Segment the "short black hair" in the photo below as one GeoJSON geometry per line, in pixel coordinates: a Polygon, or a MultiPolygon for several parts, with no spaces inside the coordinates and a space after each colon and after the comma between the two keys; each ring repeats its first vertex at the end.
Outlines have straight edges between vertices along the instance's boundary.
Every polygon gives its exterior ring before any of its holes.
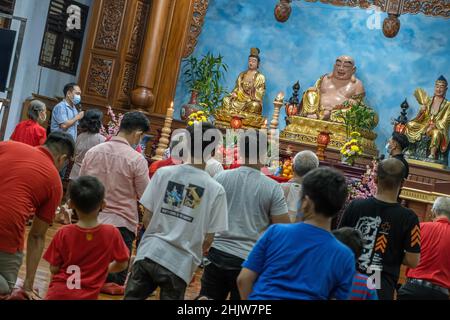
{"type": "Polygon", "coordinates": [[[135,131],[141,131],[145,132],[149,131],[150,127],[150,122],[146,116],[141,112],[137,111],[132,111],[134,112],[126,112],[121,121],[119,132],[131,133],[135,131]]]}
{"type": "Polygon", "coordinates": [[[377,176],[379,188],[390,190],[394,190],[398,188],[401,184],[405,176],[405,167],[403,163],[399,160],[395,158],[390,158],[379,162],[377,169],[377,176]]]}
{"type": "Polygon", "coordinates": [[[402,150],[406,149],[409,145],[409,141],[406,135],[396,132],[395,131],[392,135],[392,140],[398,143],[400,147],[402,150]]]}
{"type": "Polygon", "coordinates": [[[69,83],[65,85],[63,89],[64,97],[66,97],[68,92],[69,92],[73,91],[75,86],[78,86],[78,84],[73,82],[71,83],[69,83]]]}
{"type": "MultiPolygon", "coordinates": [[[[195,156],[195,134],[199,133],[197,128],[201,128],[201,132],[202,138],[201,136],[202,146],[202,157],[205,150],[209,145],[214,144],[216,144],[220,141],[216,141],[216,137],[214,136],[211,137],[211,140],[207,140],[203,138],[205,134],[208,130],[219,130],[212,123],[208,122],[199,122],[201,123],[194,124],[186,128],[188,136],[187,139],[189,140],[190,148],[190,154],[192,158],[195,156]]],[[[213,153],[210,155],[213,156],[213,153]]]]}
{"type": "Polygon", "coordinates": [[[266,134],[262,131],[251,129],[247,129],[249,130],[241,131],[243,133],[239,135],[240,155],[244,157],[247,160],[254,156],[254,152],[256,151],[256,156],[255,160],[259,160],[260,155],[260,151],[261,143],[266,143],[266,151],[268,146],[268,139],[266,134]],[[256,144],[256,150],[254,149],[256,144]]]}
{"type": "Polygon", "coordinates": [[[84,117],[79,121],[79,125],[80,129],[93,134],[98,133],[99,133],[102,126],[103,113],[98,109],[90,109],[85,112],[85,113],[84,117]]]}
{"type": "Polygon", "coordinates": [[[50,133],[44,145],[56,155],[61,155],[65,154],[68,158],[72,158],[74,154],[75,147],[75,143],[73,138],[69,133],[58,131],[50,133]]]}
{"type": "Polygon", "coordinates": [[[315,212],[323,215],[327,217],[334,217],[342,208],[348,196],[348,192],[346,180],[343,174],[334,169],[324,167],[322,168],[318,168],[313,170],[304,176],[302,183],[302,199],[307,195],[315,205],[315,212]]]}
{"type": "Polygon", "coordinates": [[[69,188],[69,197],[75,208],[81,211],[82,213],[87,214],[91,213],[99,209],[104,199],[105,195],[105,189],[103,184],[96,177],[90,176],[83,176],[71,181],[69,188]]]}
{"type": "Polygon", "coordinates": [[[357,259],[361,256],[364,245],[364,240],[362,234],[359,230],[349,227],[344,227],[339,229],[332,231],[333,235],[341,242],[347,246],[352,250],[354,254],[356,259],[357,259]]]}

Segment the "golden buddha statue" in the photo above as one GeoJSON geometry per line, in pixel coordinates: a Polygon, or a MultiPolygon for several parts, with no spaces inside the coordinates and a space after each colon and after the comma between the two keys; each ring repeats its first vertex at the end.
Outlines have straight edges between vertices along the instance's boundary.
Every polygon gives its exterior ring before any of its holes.
{"type": "MultiPolygon", "coordinates": [[[[303,143],[310,145],[317,145],[317,137],[320,132],[327,131],[332,133],[331,139],[328,148],[336,150],[340,150],[348,140],[348,129],[345,124],[342,116],[356,104],[369,108],[364,104],[365,90],[362,81],[355,77],[356,67],[353,58],[346,56],[341,56],[337,58],[332,72],[323,76],[316,82],[314,86],[307,89],[303,94],[301,110],[299,115],[290,116],[287,121],[287,125],[280,134],[280,138],[303,143]]],[[[361,135],[361,142],[364,152],[364,156],[371,157],[378,157],[378,152],[375,141],[377,136],[372,129],[359,129],[358,131],[361,135]]],[[[378,123],[378,117],[375,112],[374,126],[378,123]]]]}
{"type": "Polygon", "coordinates": [[[447,150],[449,143],[450,113],[450,101],[446,100],[445,97],[448,86],[447,80],[441,75],[435,83],[434,97],[429,97],[423,89],[416,89],[414,95],[421,107],[416,117],[406,124],[405,133],[411,143],[416,143],[423,139],[424,135],[431,138],[430,144],[428,148],[429,154],[428,158],[434,160],[438,159],[438,152],[444,154],[447,150]]]}
{"type": "Polygon", "coordinates": [[[361,81],[355,77],[356,67],[353,58],[346,56],[339,56],[336,60],[332,73],[323,76],[318,80],[314,86],[305,91],[303,98],[302,112],[301,115],[309,118],[337,122],[343,122],[338,116],[336,112],[340,110],[344,111],[351,106],[345,107],[344,103],[348,101],[350,105],[356,102],[361,102],[365,96],[365,92],[364,87],[361,81]]]}
{"type": "Polygon", "coordinates": [[[240,73],[236,81],[235,87],[231,93],[223,99],[222,106],[215,113],[216,122],[225,126],[226,126],[234,114],[242,115],[244,127],[260,128],[265,119],[262,117],[263,99],[266,91],[265,80],[265,76],[259,72],[260,56],[259,57],[260,50],[257,48],[251,48],[250,54],[248,58],[248,70],[240,73]]]}
{"type": "Polygon", "coordinates": [[[265,78],[263,74],[258,71],[260,60],[259,54],[260,50],[257,48],[252,48],[248,60],[248,70],[241,73],[237,78],[235,87],[231,94],[223,99],[223,108],[233,110],[238,112],[241,111],[260,114],[262,113],[263,98],[266,90],[265,83],[265,78]]]}

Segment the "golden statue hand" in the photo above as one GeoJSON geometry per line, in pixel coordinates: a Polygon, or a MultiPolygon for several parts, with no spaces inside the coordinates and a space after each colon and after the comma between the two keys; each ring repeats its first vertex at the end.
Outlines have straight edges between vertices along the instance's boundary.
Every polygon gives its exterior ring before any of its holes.
{"type": "Polygon", "coordinates": [[[430,123],[426,131],[428,135],[432,130],[433,130],[437,127],[436,126],[434,123],[430,123]]]}

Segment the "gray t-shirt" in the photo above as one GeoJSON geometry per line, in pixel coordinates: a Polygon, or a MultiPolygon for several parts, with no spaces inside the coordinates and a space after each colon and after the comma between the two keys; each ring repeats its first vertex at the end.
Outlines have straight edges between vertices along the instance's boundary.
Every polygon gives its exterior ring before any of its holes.
{"type": "Polygon", "coordinates": [[[222,172],[216,175],[215,178],[225,189],[228,206],[228,231],[216,233],[212,247],[245,260],[262,233],[270,224],[270,216],[286,214],[288,210],[282,189],[277,182],[269,178],[256,169],[245,167],[239,167],[239,168],[222,172]]]}

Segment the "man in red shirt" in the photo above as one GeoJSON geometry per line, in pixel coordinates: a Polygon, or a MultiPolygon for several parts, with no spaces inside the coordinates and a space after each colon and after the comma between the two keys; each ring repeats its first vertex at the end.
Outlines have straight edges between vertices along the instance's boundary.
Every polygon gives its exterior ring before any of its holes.
{"type": "Polygon", "coordinates": [[[435,218],[433,222],[425,222],[420,224],[421,234],[421,255],[419,265],[413,269],[408,269],[406,273],[407,279],[406,283],[399,289],[397,300],[449,300],[450,278],[450,198],[446,197],[438,197],[435,202],[432,209],[435,218]]]}
{"type": "Polygon", "coordinates": [[[56,209],[60,203],[63,191],[58,171],[73,156],[74,150],[74,142],[71,136],[66,133],[59,132],[50,134],[44,145],[39,147],[34,147],[21,143],[10,141],[0,143],[0,245],[0,295],[6,295],[10,294],[16,282],[20,266],[22,263],[24,244],[25,226],[30,212],[36,212],[27,240],[26,275],[23,288],[29,299],[39,298],[33,291],[34,278],[44,247],[46,232],[54,217],[56,209]]]}
{"type": "Polygon", "coordinates": [[[98,223],[98,214],[106,205],[104,200],[105,194],[105,187],[96,177],[84,176],[72,181],[69,190],[69,207],[76,212],[79,218],[78,223],[63,227],[57,232],[44,255],[44,259],[50,263],[50,270],[53,275],[45,300],[96,300],[105,281],[108,273],[115,273],[125,270],[128,264],[129,252],[118,229],[112,225],[98,223]]]}

